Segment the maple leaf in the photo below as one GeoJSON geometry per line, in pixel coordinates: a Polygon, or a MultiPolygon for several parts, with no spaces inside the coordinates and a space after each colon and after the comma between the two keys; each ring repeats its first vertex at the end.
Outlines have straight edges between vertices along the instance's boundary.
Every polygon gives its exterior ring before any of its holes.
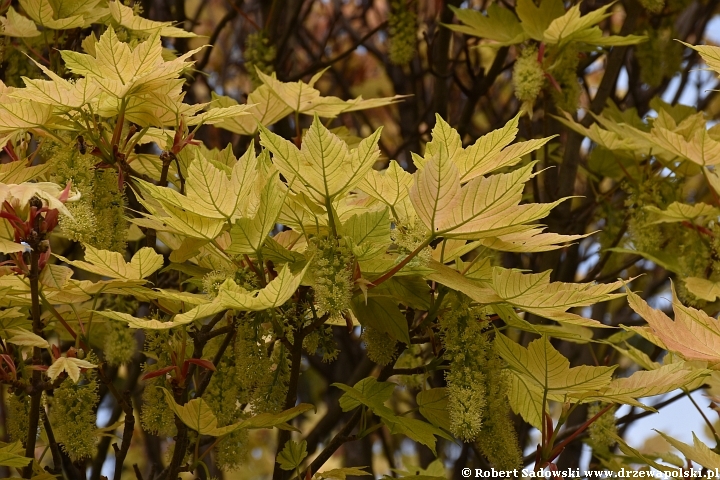
{"type": "Polygon", "coordinates": [[[660,310],[651,308],[642,298],[632,292],[628,294],[628,300],[632,309],[648,322],[652,333],[659,340],[660,346],[678,354],[688,360],[698,360],[710,362],[714,366],[720,362],[720,322],[700,310],[684,306],[678,299],[673,285],[672,287],[672,305],[675,317],[673,321],[660,310]]]}

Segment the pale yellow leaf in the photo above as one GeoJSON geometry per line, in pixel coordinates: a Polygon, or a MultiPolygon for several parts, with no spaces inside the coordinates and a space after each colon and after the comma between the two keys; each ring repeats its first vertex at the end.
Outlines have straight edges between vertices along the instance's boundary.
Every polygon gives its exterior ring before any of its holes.
{"type": "Polygon", "coordinates": [[[230,231],[232,243],[226,250],[227,253],[236,255],[241,254],[250,254],[260,251],[271,230],[274,228],[284,202],[286,193],[277,177],[273,176],[269,180],[261,194],[259,207],[254,218],[241,218],[235,222],[230,231]]]}
{"type": "Polygon", "coordinates": [[[460,182],[457,168],[447,152],[445,154],[437,155],[426,161],[415,175],[415,181],[410,190],[409,196],[418,217],[433,235],[440,230],[444,220],[455,209],[457,204],[461,205],[460,182]]]}
{"type": "Polygon", "coordinates": [[[42,65],[32,60],[51,80],[31,79],[24,76],[25,89],[17,89],[10,95],[15,98],[28,100],[50,105],[62,110],[78,109],[98,97],[103,90],[93,81],[86,78],[81,78],[73,82],[64,79],[42,65]]]}
{"type": "Polygon", "coordinates": [[[12,132],[23,129],[28,129],[45,125],[52,116],[52,106],[28,100],[18,100],[20,101],[0,102],[0,134],[12,132]]]}
{"type": "Polygon", "coordinates": [[[665,365],[650,371],[638,371],[627,377],[614,379],[604,388],[589,397],[583,397],[584,402],[593,401],[614,402],[634,405],[643,408],[647,408],[636,399],[649,397],[667,393],[686,386],[697,379],[710,375],[711,371],[703,368],[694,368],[684,362],[665,365]]]}
{"type": "Polygon", "coordinates": [[[550,271],[538,274],[524,274],[517,271],[495,267],[493,271],[492,286],[497,295],[505,302],[530,313],[559,322],[592,327],[608,327],[595,320],[585,318],[566,311],[570,308],[589,306],[599,302],[607,301],[622,297],[623,293],[611,293],[624,285],[620,281],[608,284],[572,283],[550,282],[550,271]]]}
{"type": "Polygon", "coordinates": [[[663,149],[677,156],[690,161],[701,166],[720,164],[720,142],[711,138],[705,128],[696,129],[688,140],[680,134],[664,128],[655,126],[648,136],[649,140],[663,149]]]}
{"type": "Polygon", "coordinates": [[[133,223],[160,231],[169,232],[185,236],[213,241],[222,232],[226,224],[223,220],[210,218],[191,212],[182,208],[166,204],[160,209],[147,201],[139,199],[140,203],[144,205],[151,214],[146,214],[144,219],[132,219],[133,223]]]}
{"type": "Polygon", "coordinates": [[[541,389],[557,395],[593,391],[606,387],[612,381],[612,373],[617,366],[604,367],[582,366],[570,368],[570,362],[557,351],[550,343],[549,339],[545,336],[530,342],[527,348],[523,347],[502,334],[496,334],[495,347],[498,352],[508,364],[509,368],[518,373],[523,380],[528,381],[541,389]]]}
{"type": "Polygon", "coordinates": [[[358,185],[360,189],[394,209],[399,202],[408,197],[410,188],[413,184],[413,175],[405,171],[395,160],[391,160],[387,169],[382,171],[370,170],[358,185]]]}
{"type": "Polygon", "coordinates": [[[19,243],[9,240],[0,238],[0,253],[7,254],[21,252],[29,248],[19,243]]]}
{"type": "Polygon", "coordinates": [[[654,224],[690,221],[694,220],[699,217],[704,217],[717,218],[720,213],[720,209],[704,203],[700,202],[691,205],[679,202],[673,202],[664,210],[654,206],[644,206],[645,210],[651,213],[646,224],[650,225],[654,224]]]}
{"type": "Polygon", "coordinates": [[[67,285],[69,280],[72,276],[74,272],[70,268],[63,266],[51,264],[47,264],[42,271],[39,278],[40,283],[45,286],[58,290],[62,289],[67,285]]]}
{"type": "Polygon", "coordinates": [[[694,462],[703,467],[710,469],[720,469],[720,456],[698,439],[693,432],[693,446],[688,445],[670,436],[658,431],[659,434],[669,443],[683,454],[687,460],[694,462]]]}
{"type": "Polygon", "coordinates": [[[302,81],[285,83],[280,81],[274,75],[267,75],[258,69],[257,74],[261,80],[277,98],[293,111],[309,115],[315,115],[326,118],[333,117],[345,112],[375,108],[395,103],[400,100],[403,96],[370,99],[366,100],[361,97],[347,101],[336,97],[328,96],[323,97],[319,91],[312,86],[325,71],[318,72],[308,84],[302,81]]]}
{"type": "Polygon", "coordinates": [[[718,297],[720,296],[720,283],[698,277],[689,277],[684,279],[685,285],[688,291],[700,299],[712,302],[718,297]]]}
{"type": "Polygon", "coordinates": [[[51,161],[44,164],[32,166],[27,166],[26,162],[22,161],[15,161],[0,165],[0,182],[7,184],[20,184],[32,180],[34,180],[48,172],[52,166],[51,161]]]}
{"type": "Polygon", "coordinates": [[[9,6],[6,17],[0,17],[0,23],[2,26],[0,33],[5,36],[23,38],[29,38],[39,36],[40,32],[33,21],[21,15],[11,6],[9,6]]]}
{"type": "Polygon", "coordinates": [[[162,267],[164,262],[162,255],[155,253],[153,249],[149,247],[143,247],[135,253],[130,262],[126,262],[120,253],[112,251],[96,249],[89,245],[85,245],[85,260],[81,261],[77,260],[73,261],[60,257],[63,261],[83,270],[97,274],[101,276],[119,279],[136,280],[140,280],[150,275],[162,267]]]}
{"type": "Polygon", "coordinates": [[[20,4],[24,12],[37,24],[50,29],[59,30],[71,29],[85,26],[85,20],[83,15],[69,15],[58,18],[49,0],[20,0],[20,4]]]}
{"type": "MultiPolygon", "coordinates": [[[[222,128],[232,132],[244,135],[254,135],[258,128],[258,125],[268,126],[274,124],[280,119],[285,117],[291,113],[292,109],[282,102],[279,102],[268,86],[264,84],[253,90],[248,97],[247,103],[249,107],[247,111],[251,114],[228,118],[216,124],[216,127],[222,128]]],[[[210,109],[235,106],[238,103],[232,98],[223,96],[219,96],[213,92],[213,95],[210,109]]]]}
{"type": "Polygon", "coordinates": [[[164,322],[154,319],[142,319],[126,313],[110,311],[94,311],[95,314],[114,320],[126,323],[130,328],[150,330],[165,330],[180,326],[187,324],[185,323],[172,321],[164,322]]]}
{"type": "Polygon", "coordinates": [[[49,348],[49,345],[47,341],[38,335],[25,329],[18,328],[20,329],[10,329],[6,332],[12,336],[5,341],[16,345],[32,347],[49,348]]]}
{"type": "Polygon", "coordinates": [[[62,372],[66,372],[71,379],[76,383],[79,381],[80,373],[80,369],[88,369],[97,368],[97,365],[91,363],[85,360],[69,357],[60,357],[54,361],[52,365],[48,369],[46,373],[49,378],[54,381],[62,372]]]}
{"type": "Polygon", "coordinates": [[[673,310],[675,314],[674,322],[660,310],[653,309],[641,298],[632,292],[628,293],[628,301],[632,309],[648,322],[653,334],[659,338],[669,351],[677,353],[687,360],[698,360],[710,362],[714,368],[720,361],[720,322],[700,310],[685,306],[678,300],[673,286],[673,310]]]}
{"type": "Polygon", "coordinates": [[[538,252],[554,250],[566,247],[568,243],[584,238],[593,234],[577,235],[562,235],[554,233],[543,233],[544,228],[534,228],[534,229],[493,237],[482,239],[478,242],[482,245],[493,250],[512,252],[538,252]]]}
{"type": "Polygon", "coordinates": [[[508,398],[508,402],[513,411],[518,414],[527,422],[539,430],[542,430],[543,420],[543,389],[530,379],[517,372],[510,370],[508,377],[509,381],[508,398]]]}
{"type": "Polygon", "coordinates": [[[454,290],[459,291],[466,295],[475,301],[482,304],[489,304],[503,301],[494,291],[485,284],[464,276],[459,272],[438,262],[433,261],[428,265],[434,272],[423,276],[426,278],[446,286],[454,290]]]}
{"type": "Polygon", "coordinates": [[[108,1],[108,6],[113,20],[119,25],[128,30],[146,35],[151,35],[159,31],[160,35],[165,37],[184,38],[196,37],[198,35],[180,28],[173,27],[171,22],[160,22],[154,21],[141,17],[135,15],[132,8],[125,6],[119,1],[108,1]]]}
{"type": "Polygon", "coordinates": [[[685,46],[693,49],[698,52],[709,68],[716,72],[720,76],[720,47],[711,45],[693,45],[683,42],[679,42],[684,44],[685,46]]]}
{"type": "Polygon", "coordinates": [[[553,20],[543,35],[543,39],[546,43],[555,44],[562,46],[571,41],[576,39],[582,42],[582,35],[586,33],[588,29],[611,15],[607,11],[611,4],[605,6],[581,16],[580,9],[580,2],[572,7],[562,16],[553,20]]]}

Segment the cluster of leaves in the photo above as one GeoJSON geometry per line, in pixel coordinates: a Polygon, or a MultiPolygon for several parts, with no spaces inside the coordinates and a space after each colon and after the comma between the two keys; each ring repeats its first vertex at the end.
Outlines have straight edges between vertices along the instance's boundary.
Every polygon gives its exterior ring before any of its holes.
{"type": "MultiPolygon", "coordinates": [[[[485,464],[500,469],[557,467],[557,459],[570,443],[589,432],[595,460],[614,469],[640,464],[665,470],[670,454],[646,455],[632,448],[614,431],[614,405],[649,408],[639,399],[716,383],[720,328],[709,312],[720,295],[720,175],[720,135],[700,111],[654,101],[657,117],[642,119],[636,112],[611,105],[588,127],[570,113],[556,120],[591,141],[587,175],[612,179],[602,195],[622,200],[628,217],[606,228],[603,263],[645,258],[678,275],[682,304],[673,290],[674,321],[632,292],[622,280],[609,283],[556,281],[550,269],[538,274],[503,264],[503,256],[566,251],[593,233],[548,232],[540,223],[573,200],[568,196],[543,203],[537,189],[555,136],[519,138],[520,123],[547,89],[559,109],[577,110],[579,53],[638,44],[645,36],[607,35],[596,25],[610,17],[609,5],[581,15],[579,7],[552,0],[518,2],[514,12],[493,4],[485,12],[453,8],[459,22],[447,28],[490,41],[494,49],[515,46],[519,53],[513,74],[521,111],[502,126],[465,145],[459,132],[438,114],[422,153],[413,153],[406,169],[381,151],[381,129],[356,133],[324,124],[343,114],[394,105],[401,97],[343,100],[314,88],[323,72],[306,81],[285,82],[269,72],[277,54],[261,29],[253,40],[265,50],[250,58],[256,87],[244,103],[215,93],[208,103],[186,104],[185,82],[202,47],[175,54],[162,39],[195,37],[170,23],[147,20],[132,8],[112,0],[29,0],[3,6],[2,35],[33,52],[54,45],[33,61],[35,72],[9,86],[0,82],[0,143],[9,161],[0,165],[0,252],[8,258],[0,265],[0,377],[11,413],[10,443],[0,446],[0,466],[17,468],[25,478],[81,478],[89,466],[98,479],[113,435],[123,432],[115,448],[114,479],[130,474],[129,461],[139,441],[135,423],[170,446],[164,464],[147,465],[151,478],[172,479],[187,471],[207,479],[215,467],[231,472],[248,464],[256,431],[275,429],[274,478],[340,479],[371,474],[361,465],[322,469],[344,443],[396,435],[422,446],[440,460],[439,444],[471,444],[485,464]],[[322,406],[301,389],[310,363],[334,362],[348,344],[367,352],[354,381],[327,385],[336,398],[322,406]],[[638,366],[632,374],[617,375],[618,366],[572,365],[557,345],[561,342],[615,350],[638,366]],[[589,306],[626,304],[647,322],[613,333],[617,323],[590,318],[589,306]],[[249,138],[242,148],[211,149],[197,139],[204,124],[249,138]],[[525,462],[510,411],[541,433],[536,455],[525,462]],[[320,405],[343,423],[322,447],[313,428],[320,405]],[[100,398],[110,398],[114,406],[106,428],[95,427],[100,398]],[[640,348],[651,344],[668,353],[660,364],[640,348]],[[563,430],[575,412],[590,410],[588,421],[563,430]],[[713,196],[713,205],[698,201],[703,188],[713,196]],[[61,47],[74,37],[83,52],[61,47]],[[294,138],[281,133],[294,120],[294,138]]],[[[416,18],[404,2],[391,2],[393,61],[406,66],[415,55],[416,18]]],[[[720,466],[720,456],[698,441],[692,446],[667,438],[689,460],[709,468],[720,466]]],[[[445,479],[441,460],[421,469],[395,470],[408,479],[445,479]]],[[[693,48],[720,74],[720,47],[699,46],[693,48]]]]}

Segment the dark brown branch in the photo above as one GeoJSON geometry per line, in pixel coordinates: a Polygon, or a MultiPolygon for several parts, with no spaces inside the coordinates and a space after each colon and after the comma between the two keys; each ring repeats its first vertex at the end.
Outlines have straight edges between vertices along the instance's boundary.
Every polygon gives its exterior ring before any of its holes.
{"type": "Polygon", "coordinates": [[[112,444],[115,451],[115,463],[114,480],[121,480],[122,473],[125,459],[130,448],[135,425],[135,419],[132,406],[131,392],[128,390],[123,393],[124,403],[125,406],[129,406],[129,410],[123,409],[125,411],[125,415],[123,435],[121,447],[118,449],[116,444],[112,444]]]}
{"type": "Polygon", "coordinates": [[[487,94],[497,78],[503,70],[505,61],[510,47],[501,47],[498,51],[491,67],[480,79],[476,80],[471,90],[466,103],[462,111],[458,124],[458,132],[461,139],[469,132],[471,124],[472,117],[475,111],[476,104],[481,97],[487,94]]]}
{"type": "MultiPolygon", "coordinates": [[[[343,414],[338,402],[342,392],[338,391],[331,395],[327,401],[328,409],[324,416],[315,426],[306,437],[308,452],[314,452],[319,444],[331,431],[343,414]]],[[[364,357],[346,381],[351,385],[370,374],[376,365],[368,358],[364,357]]]]}
{"type": "MultiPolygon", "coordinates": [[[[448,82],[449,75],[452,75],[448,72],[449,62],[449,52],[453,31],[440,25],[437,25],[438,32],[431,49],[429,48],[428,52],[432,52],[432,58],[429,63],[433,66],[436,77],[434,80],[434,106],[435,112],[447,120],[447,114],[449,87],[448,82]]],[[[452,22],[454,15],[449,6],[457,7],[461,4],[461,0],[447,0],[445,4],[440,16],[440,22],[448,24],[452,22]]],[[[430,121],[434,126],[434,119],[430,121]]]]}
{"type": "Polygon", "coordinates": [[[311,471],[311,475],[318,471],[337,450],[344,444],[355,439],[355,437],[350,434],[362,417],[362,407],[358,407],[355,411],[351,418],[333,438],[317,457],[313,461],[309,466],[307,470],[311,471]]]}
{"type": "Polygon", "coordinates": [[[332,65],[342,60],[353,53],[358,47],[363,46],[365,42],[378,32],[387,26],[387,22],[383,22],[373,29],[360,39],[352,46],[342,53],[331,59],[323,62],[318,62],[312,65],[302,72],[291,77],[288,81],[297,81],[312,73],[316,73],[317,71],[332,65]]]}
{"type": "Polygon", "coordinates": [[[43,415],[43,426],[46,432],[48,440],[48,445],[50,449],[53,461],[53,466],[52,473],[55,475],[62,473],[63,464],[59,446],[56,440],[50,423],[47,415],[43,415]]]}
{"type": "Polygon", "coordinates": [[[133,470],[135,474],[136,478],[136,480],[144,480],[144,479],[140,470],[138,466],[138,464],[133,464],[133,470]]]}
{"type": "Polygon", "coordinates": [[[237,17],[238,13],[237,9],[242,5],[243,0],[236,0],[236,8],[230,8],[217,24],[210,37],[208,43],[210,47],[205,49],[202,59],[195,66],[196,70],[202,71],[208,63],[215,44],[218,39],[220,34],[227,24],[232,21],[237,17]]]}
{"type": "MultiPolygon", "coordinates": [[[[220,362],[225,352],[232,342],[235,335],[235,330],[227,335],[217,352],[213,360],[213,364],[216,365],[220,362]]],[[[196,388],[195,395],[198,397],[202,395],[208,386],[212,378],[214,372],[211,370],[207,370],[204,375],[200,383],[196,388]]]]}
{"type": "MultiPolygon", "coordinates": [[[[621,426],[627,424],[656,413],[656,411],[646,410],[635,414],[631,413],[616,420],[616,425],[621,426]]],[[[669,405],[681,399],[697,390],[697,389],[690,392],[685,391],[652,406],[655,410],[659,410],[664,407],[669,405]]],[[[578,425],[572,428],[568,428],[558,435],[556,440],[561,441],[568,438],[576,433],[583,425],[578,425]]],[[[523,461],[523,465],[527,465],[535,461],[535,452],[524,457],[523,461]]],[[[587,435],[589,431],[585,431],[580,434],[576,435],[574,439],[577,440],[587,435]]]]}
{"type": "MultiPolygon", "coordinates": [[[[41,240],[39,239],[31,243],[31,250],[30,254],[31,264],[28,279],[30,284],[31,302],[31,309],[33,333],[38,336],[42,336],[42,326],[40,306],[39,283],[39,268],[40,246],[41,240]]],[[[40,416],[40,412],[42,396],[42,390],[34,392],[31,396],[29,419],[25,447],[25,456],[29,458],[34,459],[35,448],[40,416]]],[[[33,351],[32,364],[38,366],[42,364],[42,349],[39,347],[33,347],[33,351]]],[[[32,376],[32,385],[39,385],[41,382],[41,370],[34,370],[32,376]]],[[[23,478],[31,478],[32,474],[32,461],[23,470],[23,478]]],[[[38,219],[42,218],[38,215],[38,219]]]]}

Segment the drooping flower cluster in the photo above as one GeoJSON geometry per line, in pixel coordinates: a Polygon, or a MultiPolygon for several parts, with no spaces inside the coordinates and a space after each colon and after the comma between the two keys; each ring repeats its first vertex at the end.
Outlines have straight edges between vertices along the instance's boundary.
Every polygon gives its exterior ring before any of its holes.
{"type": "Polygon", "coordinates": [[[504,361],[494,353],[492,347],[488,352],[487,361],[484,365],[483,371],[485,376],[486,402],[480,434],[476,437],[476,442],[480,450],[495,468],[503,470],[508,470],[522,467],[522,454],[511,415],[510,407],[507,401],[507,393],[509,389],[508,379],[504,361]]]}
{"type": "Polygon", "coordinates": [[[442,316],[441,323],[446,358],[450,360],[451,366],[446,375],[449,397],[448,408],[450,416],[452,433],[464,441],[474,441],[482,429],[487,394],[485,384],[484,369],[491,345],[483,331],[484,326],[471,308],[469,298],[457,296],[448,311],[442,316]]]}
{"type": "MultiPolygon", "coordinates": [[[[248,399],[240,392],[241,384],[237,365],[243,361],[236,356],[236,349],[229,349],[222,361],[218,364],[204,396],[216,417],[220,426],[229,425],[242,419],[247,415],[244,411],[245,403],[248,399]]],[[[217,459],[219,466],[225,470],[232,469],[243,463],[247,454],[248,433],[246,429],[234,431],[220,442],[217,447],[217,459]]],[[[215,345],[209,346],[210,352],[215,345]]]]}
{"type": "Polygon", "coordinates": [[[125,193],[119,190],[117,171],[105,168],[96,168],[99,159],[88,152],[89,146],[84,146],[85,154],[78,149],[50,142],[44,148],[44,153],[56,166],[53,179],[61,185],[71,181],[81,194],[81,199],[68,205],[68,209],[72,216],[61,216],[60,226],[64,234],[73,240],[82,242],[97,248],[122,252],[126,249],[127,223],[125,216],[125,193]]]}
{"type": "MultiPolygon", "coordinates": [[[[421,222],[417,221],[414,223],[405,223],[395,220],[395,227],[391,231],[391,239],[401,253],[409,254],[421,245],[427,239],[427,232],[421,222]]],[[[411,260],[410,265],[426,265],[432,257],[432,248],[426,247],[421,251],[411,260]]]]}
{"type": "MultiPolygon", "coordinates": [[[[615,414],[616,407],[613,406],[606,412],[591,424],[589,428],[590,438],[586,441],[593,449],[595,454],[609,453],[609,449],[617,442],[613,437],[617,436],[617,430],[615,414]]],[[[590,405],[588,409],[588,419],[592,418],[602,410],[607,405],[597,402],[590,405]]]]}
{"type": "MultiPolygon", "coordinates": [[[[176,432],[174,413],[167,407],[167,403],[161,389],[156,387],[169,387],[164,375],[145,380],[145,386],[142,397],[141,422],[144,430],[160,436],[173,436],[176,432]]],[[[167,330],[155,330],[146,333],[144,352],[147,357],[156,361],[151,364],[145,364],[143,370],[146,374],[160,369],[169,365],[171,360],[167,350],[167,346],[171,336],[167,330]]]]}
{"type": "Polygon", "coordinates": [[[343,240],[330,237],[315,237],[309,247],[309,253],[313,255],[314,269],[314,280],[313,285],[315,305],[318,316],[328,315],[331,320],[338,321],[343,320],[343,315],[349,308],[354,286],[352,270],[354,259],[350,250],[345,244],[343,240]]]}
{"type": "Polygon", "coordinates": [[[70,458],[74,461],[94,455],[97,438],[95,434],[96,428],[96,419],[95,406],[99,400],[97,384],[94,379],[87,381],[84,377],[82,382],[77,384],[68,378],[54,392],[51,410],[52,423],[56,439],[70,458]]]}
{"type": "Polygon", "coordinates": [[[245,48],[243,53],[245,62],[245,67],[252,80],[253,85],[257,86],[262,83],[257,74],[258,70],[266,74],[270,74],[274,68],[274,62],[277,55],[277,51],[275,46],[271,42],[264,30],[260,30],[247,36],[245,43],[245,48]]]}
{"type": "Polygon", "coordinates": [[[523,50],[515,62],[512,79],[515,94],[516,98],[522,102],[533,104],[540,93],[545,81],[545,74],[538,60],[538,50],[533,46],[529,46],[523,50]]]}
{"type": "MultiPolygon", "coordinates": [[[[665,79],[670,78],[680,69],[683,56],[683,48],[681,44],[674,40],[677,36],[674,27],[672,25],[662,28],[648,28],[645,33],[649,40],[636,46],[635,56],[640,66],[640,77],[642,82],[653,87],[659,86],[665,79]]],[[[664,2],[656,2],[649,0],[643,3],[657,4],[661,11],[664,2]]],[[[644,6],[650,10],[649,5],[644,6]]]]}
{"type": "Polygon", "coordinates": [[[11,440],[16,441],[25,441],[29,426],[30,397],[26,395],[17,395],[13,393],[7,397],[7,412],[8,432],[11,440]]]}
{"type": "Polygon", "coordinates": [[[376,363],[380,365],[387,365],[395,358],[397,341],[385,333],[369,326],[367,326],[363,329],[362,338],[365,344],[368,357],[376,363]]]}
{"type": "Polygon", "coordinates": [[[398,65],[406,65],[414,58],[416,50],[417,22],[417,14],[415,10],[415,1],[409,3],[405,0],[391,0],[388,21],[389,43],[389,58],[392,63],[398,65]]]}
{"type": "Polygon", "coordinates": [[[551,66],[547,70],[552,76],[556,83],[555,88],[551,89],[553,100],[559,109],[570,112],[575,112],[578,106],[581,90],[577,70],[580,59],[580,48],[577,44],[573,43],[560,50],[553,58],[551,66]]]}

